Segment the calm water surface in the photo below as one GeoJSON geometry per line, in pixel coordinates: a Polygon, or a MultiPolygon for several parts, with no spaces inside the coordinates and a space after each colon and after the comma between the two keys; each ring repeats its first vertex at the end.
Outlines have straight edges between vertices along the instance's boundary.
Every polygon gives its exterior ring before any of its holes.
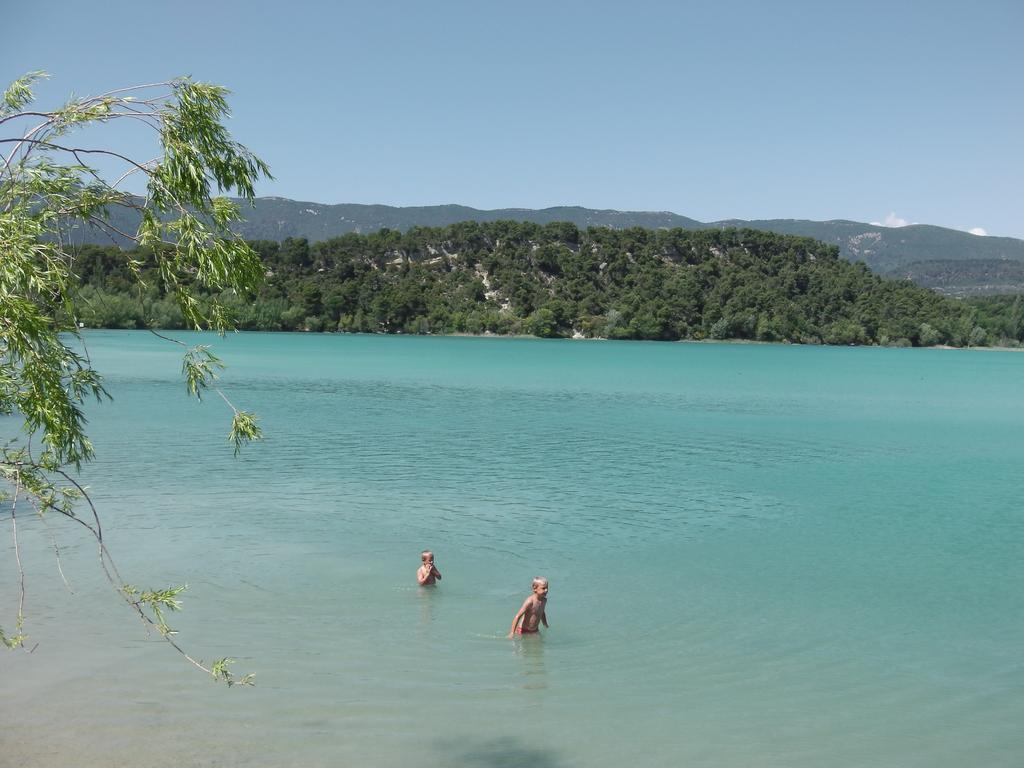
{"type": "MultiPolygon", "coordinates": [[[[234,655],[236,673],[256,672],[258,687],[229,689],[211,684],[145,631],[103,583],[92,546],[66,525],[51,524],[73,595],[60,582],[47,529],[21,518],[34,654],[0,654],[0,763],[21,766],[420,766],[444,768],[675,766],[1007,766],[1024,765],[1024,525],[1018,477],[1024,458],[1024,355],[999,352],[438,338],[251,334],[210,341],[227,362],[224,390],[238,406],[259,412],[268,439],[234,459],[225,440],[230,412],[216,395],[196,405],[184,394],[178,349],[145,333],[91,332],[85,338],[117,402],[88,409],[99,458],[82,472],[105,519],[107,536],[126,580],[145,586],[188,582],[185,610],[172,618],[184,645],[204,660],[234,655]],[[536,573],[550,578],[549,629],[541,638],[503,638],[536,573]],[[432,547],[444,578],[437,590],[414,587],[419,550],[432,547]]],[[[17,603],[13,551],[6,536],[0,555],[0,626],[12,626],[17,603]]]]}

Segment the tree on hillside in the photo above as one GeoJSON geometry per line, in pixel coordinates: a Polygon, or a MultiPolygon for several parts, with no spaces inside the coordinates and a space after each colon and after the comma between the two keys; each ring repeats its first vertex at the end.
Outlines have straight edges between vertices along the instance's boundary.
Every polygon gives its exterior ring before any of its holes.
{"type": "MultiPolygon", "coordinates": [[[[90,226],[138,246],[131,256],[119,252],[124,272],[143,290],[142,268],[162,293],[173,298],[188,328],[224,331],[233,327],[219,296],[250,295],[264,278],[260,257],[228,228],[240,215],[232,201],[214,194],[231,191],[252,203],[255,181],[270,174],[265,163],[231,138],[223,123],[228,114],[225,88],[184,79],[109,91],[94,97],[77,98],[52,111],[33,109],[33,85],[47,75],[36,71],[12,83],[0,100],[0,413],[21,417],[24,436],[6,443],[0,456],[0,498],[8,509],[19,575],[17,615],[12,633],[0,631],[0,640],[10,648],[24,647],[26,590],[17,535],[18,516],[26,505],[44,520],[54,515],[84,527],[98,542],[100,562],[110,581],[133,609],[191,662],[220,679],[233,683],[225,658],[206,667],[186,654],[174,640],[164,614],[178,608],[181,587],[141,591],[123,582],[104,544],[100,516],[72,473],[93,457],[82,408],[87,398],[107,398],[100,374],[91,367],[80,332],[81,294],[76,291],[80,266],[67,244],[70,227],[90,226]],[[112,123],[126,124],[151,135],[158,156],[141,160],[90,142],[112,123]],[[126,209],[142,218],[136,231],[124,231],[116,222],[126,209]],[[127,183],[146,192],[135,196],[124,189],[127,183]],[[89,141],[77,141],[86,126],[89,141]]],[[[188,391],[197,397],[210,388],[222,397],[232,413],[229,438],[237,451],[247,441],[261,437],[254,415],[234,407],[214,384],[221,364],[206,346],[185,347],[183,372],[188,391]]]]}

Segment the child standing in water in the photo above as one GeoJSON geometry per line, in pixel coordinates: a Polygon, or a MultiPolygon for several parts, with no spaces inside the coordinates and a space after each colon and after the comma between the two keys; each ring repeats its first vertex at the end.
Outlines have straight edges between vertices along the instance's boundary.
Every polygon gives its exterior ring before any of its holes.
{"type": "Polygon", "coordinates": [[[418,584],[424,586],[429,585],[433,585],[443,577],[434,564],[434,556],[431,551],[426,550],[421,553],[421,558],[422,564],[417,572],[417,578],[418,584]]]}
{"type": "Polygon", "coordinates": [[[541,622],[547,629],[548,625],[546,617],[546,603],[549,586],[547,578],[535,577],[532,584],[533,593],[525,601],[515,616],[508,636],[538,633],[541,622]]]}

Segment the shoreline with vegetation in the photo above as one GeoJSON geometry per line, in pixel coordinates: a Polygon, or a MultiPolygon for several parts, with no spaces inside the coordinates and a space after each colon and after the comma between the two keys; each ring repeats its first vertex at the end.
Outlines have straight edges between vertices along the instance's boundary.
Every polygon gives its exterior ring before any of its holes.
{"type": "MultiPolygon", "coordinates": [[[[949,298],[908,282],[877,277],[863,264],[842,260],[837,248],[812,239],[753,230],[664,230],[591,228],[584,231],[565,223],[543,225],[506,221],[348,235],[312,244],[303,239],[251,242],[263,261],[266,281],[255,296],[206,295],[192,287],[200,300],[220,300],[240,330],[268,331],[351,332],[428,335],[474,335],[674,341],[742,341],[831,345],[1017,347],[1024,339],[1024,307],[1019,296],[963,300],[949,298]]],[[[144,248],[126,253],[115,247],[83,246],[74,252],[82,323],[89,328],[185,328],[177,297],[159,292],[153,253],[144,248]],[[141,289],[135,280],[136,268],[144,283],[141,289]]]]}
{"type": "MultiPolygon", "coordinates": [[[[384,336],[430,338],[563,341],[570,342],[631,342],[639,340],[627,339],[611,339],[604,337],[542,337],[526,334],[498,334],[489,332],[477,333],[458,332],[452,333],[421,333],[351,331],[265,330],[238,330],[234,333],[341,336],[362,336],[375,337],[384,336]]],[[[807,343],[784,341],[764,341],[745,339],[679,339],[670,341],[654,340],[659,344],[689,344],[698,345],[721,344],[742,346],[823,347],[851,347],[889,349],[924,349],[963,352],[968,351],[1005,352],[1024,353],[1024,346],[979,345],[975,346],[957,346],[940,344],[928,347],[922,347],[870,344],[850,344],[844,345],[807,343]]],[[[80,332],[101,331],[126,331],[151,330],[159,333],[179,331],[188,329],[91,327],[83,326],[80,332]]]]}

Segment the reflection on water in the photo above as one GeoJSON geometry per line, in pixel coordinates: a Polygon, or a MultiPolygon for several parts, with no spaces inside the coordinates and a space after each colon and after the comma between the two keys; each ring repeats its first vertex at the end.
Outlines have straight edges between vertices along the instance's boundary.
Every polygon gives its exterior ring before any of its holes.
{"type": "Polygon", "coordinates": [[[528,635],[515,635],[512,639],[513,652],[522,662],[521,674],[523,678],[522,688],[538,690],[546,689],[548,685],[544,659],[544,642],[542,634],[538,633],[528,635]]]}
{"type": "Polygon", "coordinates": [[[419,607],[419,624],[421,631],[425,633],[430,630],[434,617],[434,605],[436,600],[439,599],[437,595],[438,589],[437,585],[416,585],[417,600],[419,607]]]}

